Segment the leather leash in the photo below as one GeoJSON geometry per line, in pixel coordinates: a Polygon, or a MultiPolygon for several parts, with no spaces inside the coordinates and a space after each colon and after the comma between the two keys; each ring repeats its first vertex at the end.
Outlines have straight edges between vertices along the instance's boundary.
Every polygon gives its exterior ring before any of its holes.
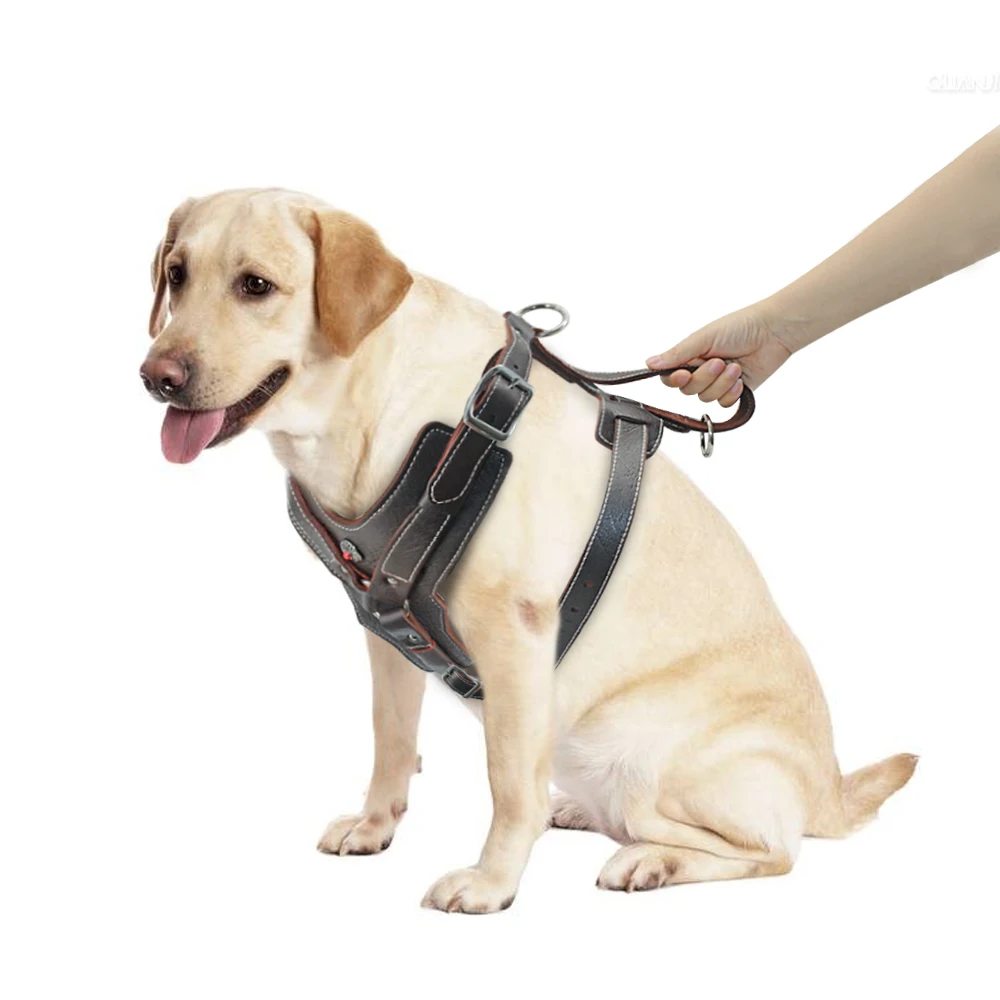
{"type": "Polygon", "coordinates": [[[467,402],[461,422],[454,429],[435,422],[422,428],[401,468],[378,501],[359,518],[347,519],[323,508],[300,483],[288,477],[288,512],[294,527],[332,574],[343,582],[361,624],[390,643],[419,668],[436,674],[462,697],[482,698],[482,687],[471,655],[452,627],[441,589],[491,505],[513,458],[501,445],[508,438],[535,391],[528,380],[533,358],[598,398],[601,404],[595,437],[611,451],[611,468],[604,499],[586,548],[561,597],[555,665],[562,660],[591,615],[605,589],[623,549],[637,506],[645,460],[657,450],[665,426],[680,433],[701,432],[703,453],[709,455],[714,434],[742,426],[754,412],[753,394],[745,388],[736,415],[717,425],[604,392],[599,385],[618,385],[669,374],[679,369],[591,372],[574,367],[551,354],[539,340],[565,326],[569,316],[561,307],[527,307],[521,314],[540,308],[556,308],[564,320],[555,331],[533,328],[520,314],[506,313],[508,343],[491,358],[467,402]]]}

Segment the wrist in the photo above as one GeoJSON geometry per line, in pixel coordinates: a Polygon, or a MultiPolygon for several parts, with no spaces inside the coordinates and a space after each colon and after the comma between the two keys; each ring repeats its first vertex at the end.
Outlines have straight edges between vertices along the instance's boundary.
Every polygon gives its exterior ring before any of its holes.
{"type": "Polygon", "coordinates": [[[826,324],[821,317],[814,316],[799,307],[787,297],[778,292],[751,307],[773,338],[792,355],[834,329],[835,325],[826,324]]]}

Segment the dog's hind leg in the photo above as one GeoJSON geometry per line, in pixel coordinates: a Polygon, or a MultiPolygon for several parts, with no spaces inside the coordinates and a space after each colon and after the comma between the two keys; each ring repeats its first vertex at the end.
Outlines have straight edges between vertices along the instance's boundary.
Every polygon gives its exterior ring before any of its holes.
{"type": "Polygon", "coordinates": [[[669,884],[745,878],[783,874],[792,869],[802,835],[804,816],[799,787],[779,757],[763,754],[737,758],[687,783],[683,796],[662,796],[658,802],[634,805],[626,818],[627,829],[634,842],[621,848],[606,864],[596,883],[602,888],[629,891],[653,889],[669,884]]]}
{"type": "Polygon", "coordinates": [[[643,891],[671,884],[737,879],[787,873],[793,865],[787,857],[758,861],[744,858],[724,857],[695,849],[643,842],[623,846],[606,863],[597,880],[598,888],[627,891],[643,891]]]}

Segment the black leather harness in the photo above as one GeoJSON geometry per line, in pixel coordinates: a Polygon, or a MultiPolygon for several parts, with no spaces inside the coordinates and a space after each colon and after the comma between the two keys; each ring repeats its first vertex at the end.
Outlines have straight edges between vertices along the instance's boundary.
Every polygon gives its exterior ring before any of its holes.
{"type": "Polygon", "coordinates": [[[288,479],[288,511],[295,529],[326,566],[343,583],[362,625],[394,646],[419,668],[437,674],[452,690],[466,698],[483,698],[474,661],[451,625],[441,589],[488,510],[513,460],[509,451],[498,446],[509,437],[534,391],[528,380],[533,358],[601,400],[596,436],[612,453],[611,469],[601,509],[583,555],[561,597],[555,666],[562,660],[596,607],[624,547],[638,499],[645,460],[659,447],[664,427],[683,433],[695,430],[705,434],[730,430],[747,422],[755,403],[749,388],[743,391],[736,415],[716,425],[604,392],[598,385],[616,385],[671,373],[646,369],[612,373],[590,372],[574,368],[551,354],[538,339],[539,331],[517,314],[507,313],[507,345],[491,359],[468,400],[462,420],[455,429],[436,422],[423,427],[399,471],[377,502],[364,515],[351,520],[324,509],[294,477],[288,479]]]}

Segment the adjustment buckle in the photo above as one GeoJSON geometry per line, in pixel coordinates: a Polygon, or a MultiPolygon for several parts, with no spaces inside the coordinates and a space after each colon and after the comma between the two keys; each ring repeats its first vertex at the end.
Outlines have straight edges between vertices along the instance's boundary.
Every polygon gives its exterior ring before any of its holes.
{"type": "Polygon", "coordinates": [[[453,665],[446,673],[439,675],[446,685],[454,692],[465,698],[477,698],[482,686],[477,678],[472,677],[456,665],[453,665]]]}
{"type": "Polygon", "coordinates": [[[533,396],[534,388],[523,378],[511,369],[503,365],[496,365],[485,371],[468,399],[462,421],[468,426],[495,442],[499,443],[507,440],[513,431],[524,408],[533,396]],[[475,414],[474,409],[476,401],[482,393],[487,385],[495,376],[505,379],[511,387],[522,391],[526,394],[521,409],[516,412],[509,426],[505,429],[495,427],[475,414]]]}

